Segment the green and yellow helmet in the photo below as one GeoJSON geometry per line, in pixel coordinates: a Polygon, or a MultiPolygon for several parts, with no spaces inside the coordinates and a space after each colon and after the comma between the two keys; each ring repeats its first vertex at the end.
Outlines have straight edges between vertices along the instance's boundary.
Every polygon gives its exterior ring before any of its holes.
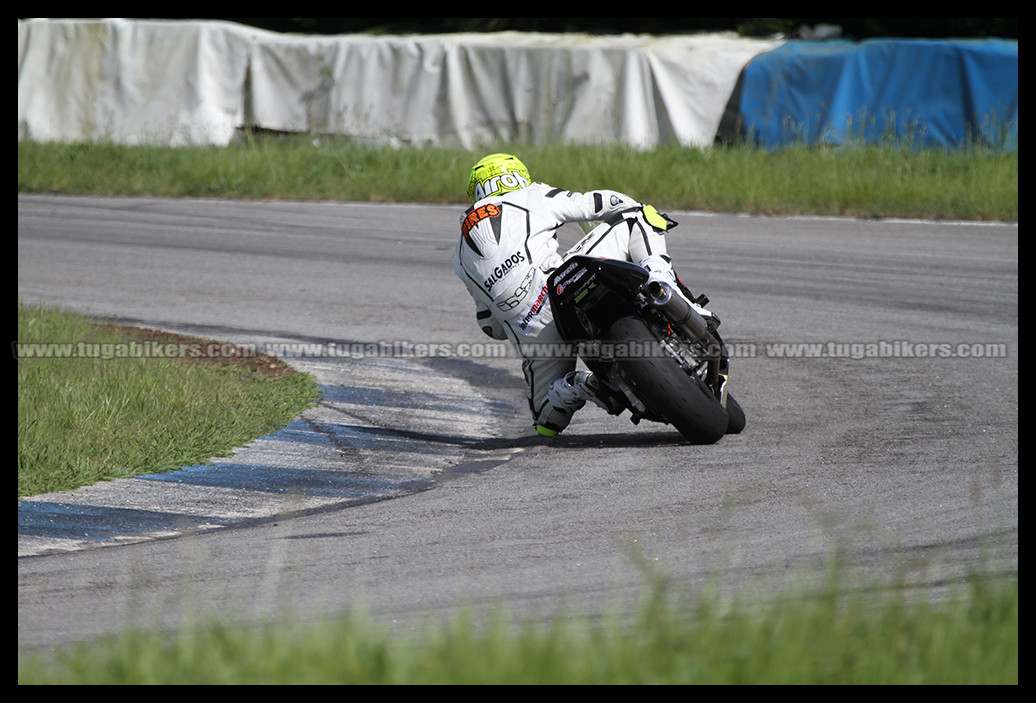
{"type": "Polygon", "coordinates": [[[510,154],[496,153],[484,157],[475,164],[471,171],[468,183],[467,192],[473,203],[491,195],[497,195],[507,192],[518,190],[529,185],[532,181],[528,169],[516,156],[510,154]]]}

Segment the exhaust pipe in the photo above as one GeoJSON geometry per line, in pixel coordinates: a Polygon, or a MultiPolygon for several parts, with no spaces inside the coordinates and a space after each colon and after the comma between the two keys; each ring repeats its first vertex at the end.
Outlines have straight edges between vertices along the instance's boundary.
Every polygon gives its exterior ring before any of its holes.
{"type": "Polygon", "coordinates": [[[675,294],[669,285],[658,281],[653,281],[647,284],[647,290],[651,304],[657,308],[669,321],[692,339],[710,343],[714,340],[703,317],[695,311],[683,297],[675,294]]]}
{"type": "Polygon", "coordinates": [[[725,408],[726,403],[725,378],[720,372],[721,358],[720,345],[709,330],[703,317],[693,309],[683,297],[675,294],[669,285],[661,282],[651,281],[646,287],[651,304],[658,309],[667,320],[690,339],[701,343],[706,351],[706,383],[716,394],[718,399],[725,408]]]}

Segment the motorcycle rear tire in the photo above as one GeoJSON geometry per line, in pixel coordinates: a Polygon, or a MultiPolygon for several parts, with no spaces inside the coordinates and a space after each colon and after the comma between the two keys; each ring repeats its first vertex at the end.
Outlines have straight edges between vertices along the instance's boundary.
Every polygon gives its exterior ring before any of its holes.
{"type": "Polygon", "coordinates": [[[644,320],[633,315],[616,320],[605,335],[605,340],[614,344],[636,342],[631,348],[645,349],[645,355],[616,355],[615,362],[634,393],[644,404],[662,416],[688,440],[696,444],[712,444],[722,438],[727,431],[729,423],[727,412],[713,394],[696,379],[688,375],[676,361],[667,354],[644,320]]]}
{"type": "Polygon", "coordinates": [[[741,432],[746,425],[746,417],[742,408],[735,398],[728,393],[726,401],[726,409],[729,420],[726,434],[737,434],[741,432]]]}

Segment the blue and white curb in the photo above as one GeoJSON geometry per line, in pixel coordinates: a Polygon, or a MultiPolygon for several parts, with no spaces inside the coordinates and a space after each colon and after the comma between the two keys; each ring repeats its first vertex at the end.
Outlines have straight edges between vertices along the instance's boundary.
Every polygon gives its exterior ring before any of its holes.
{"type": "Polygon", "coordinates": [[[254,521],[372,502],[428,490],[444,473],[472,462],[488,467],[505,461],[518,450],[498,441],[512,408],[490,398],[463,379],[436,371],[414,358],[286,359],[295,369],[313,374],[321,388],[322,400],[284,428],[236,450],[232,456],[174,471],[103,482],[75,490],[19,499],[18,556],[34,556],[180,536],[188,532],[238,526],[254,521]]]}

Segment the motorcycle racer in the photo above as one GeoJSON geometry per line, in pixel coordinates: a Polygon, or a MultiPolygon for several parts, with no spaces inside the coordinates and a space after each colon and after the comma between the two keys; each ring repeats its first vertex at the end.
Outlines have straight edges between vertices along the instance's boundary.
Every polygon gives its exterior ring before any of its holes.
{"type": "MultiPolygon", "coordinates": [[[[580,254],[630,261],[647,269],[650,280],[661,280],[683,295],[668,254],[664,233],[675,224],[652,207],[614,190],[570,191],[533,181],[525,164],[512,154],[495,153],[478,160],[470,172],[467,192],[473,203],[461,219],[461,235],[453,254],[454,269],[475,302],[477,322],[486,334],[498,340],[508,339],[523,358],[522,367],[534,424],[539,435],[555,436],[569,425],[573,415],[589,400],[610,411],[607,395],[591,372],[577,371],[575,350],[566,349],[554,325],[546,287],[547,277],[570,256],[580,254]],[[568,222],[602,222],[564,254],[558,252],[558,230],[568,222]]],[[[694,305],[704,316],[712,314],[694,305]]]]}

